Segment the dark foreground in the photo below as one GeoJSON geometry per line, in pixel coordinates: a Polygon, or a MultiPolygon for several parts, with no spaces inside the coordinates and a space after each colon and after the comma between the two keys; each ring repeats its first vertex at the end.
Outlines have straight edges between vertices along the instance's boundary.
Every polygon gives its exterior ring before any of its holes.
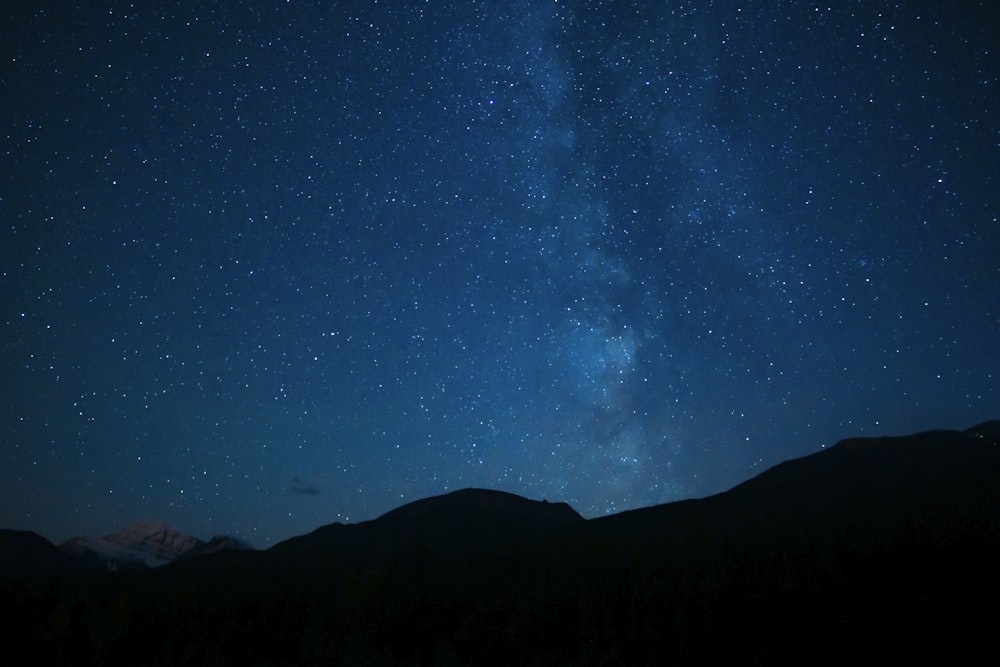
{"type": "Polygon", "coordinates": [[[0,531],[0,600],[5,612],[0,663],[83,665],[579,665],[847,663],[953,663],[993,649],[1000,577],[1000,422],[991,422],[963,432],[937,431],[896,438],[848,440],[813,456],[784,463],[724,494],[586,521],[565,504],[537,502],[496,491],[466,490],[409,504],[366,524],[327,526],[263,552],[226,552],[186,559],[155,570],[104,572],[72,558],[32,533],[0,531]]]}

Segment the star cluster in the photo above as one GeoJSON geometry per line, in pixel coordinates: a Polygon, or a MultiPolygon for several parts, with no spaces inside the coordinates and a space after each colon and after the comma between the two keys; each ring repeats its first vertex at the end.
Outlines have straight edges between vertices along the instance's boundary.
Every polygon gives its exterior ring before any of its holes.
{"type": "Polygon", "coordinates": [[[106,532],[142,516],[168,520],[192,534],[232,533],[263,546],[329,522],[367,519],[410,500],[471,485],[566,501],[587,517],[721,491],[776,463],[853,435],[964,427],[998,415],[1000,312],[997,9],[986,3],[835,4],[708,2],[513,1],[196,3],[179,0],[154,7],[124,3],[45,3],[3,10],[0,125],[0,526],[33,529],[53,539],[106,532]]]}

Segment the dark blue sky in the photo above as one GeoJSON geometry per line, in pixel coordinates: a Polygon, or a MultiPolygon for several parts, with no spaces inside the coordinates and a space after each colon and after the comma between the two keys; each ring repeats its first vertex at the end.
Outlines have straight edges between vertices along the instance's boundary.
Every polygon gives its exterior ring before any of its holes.
{"type": "Polygon", "coordinates": [[[722,491],[772,465],[847,437],[963,427],[1000,416],[1000,195],[999,9],[994,2],[832,3],[520,1],[290,2],[229,3],[38,3],[2,10],[0,50],[0,526],[35,530],[53,540],[106,533],[140,518],[163,519],[198,537],[230,532],[262,546],[334,521],[369,519],[404,502],[470,485],[569,502],[586,517],[722,491]]]}

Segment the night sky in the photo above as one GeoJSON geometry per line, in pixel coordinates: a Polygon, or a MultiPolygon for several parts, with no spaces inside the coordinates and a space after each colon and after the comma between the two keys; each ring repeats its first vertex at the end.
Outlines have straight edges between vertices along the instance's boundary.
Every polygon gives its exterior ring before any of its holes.
{"type": "Polygon", "coordinates": [[[472,485],[567,502],[587,517],[720,492],[775,464],[855,435],[895,435],[932,428],[965,428],[1000,415],[1000,58],[1000,5],[995,2],[663,2],[514,0],[291,2],[8,3],[0,25],[0,527],[31,529],[53,540],[112,532],[140,518],[160,519],[201,538],[228,532],[261,547],[331,522],[367,520],[411,500],[472,485]]]}

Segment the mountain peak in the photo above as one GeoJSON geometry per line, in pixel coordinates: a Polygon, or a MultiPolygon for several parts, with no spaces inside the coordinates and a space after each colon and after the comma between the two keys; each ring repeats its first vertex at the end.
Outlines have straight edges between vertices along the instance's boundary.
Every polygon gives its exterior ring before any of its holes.
{"type": "Polygon", "coordinates": [[[252,548],[238,539],[228,536],[216,536],[208,543],[173,528],[167,522],[159,520],[139,520],[119,531],[96,538],[82,536],[72,538],[59,547],[64,551],[90,561],[97,561],[109,569],[157,567],[181,558],[224,550],[243,550],[252,548]]]}
{"type": "Polygon", "coordinates": [[[504,517],[548,522],[552,521],[562,523],[584,520],[571,506],[564,502],[550,503],[546,500],[539,501],[530,499],[508,492],[482,488],[464,488],[444,494],[414,501],[390,511],[378,518],[377,522],[395,521],[401,519],[420,521],[436,517],[456,517],[468,515],[479,518],[488,517],[504,517]]]}

